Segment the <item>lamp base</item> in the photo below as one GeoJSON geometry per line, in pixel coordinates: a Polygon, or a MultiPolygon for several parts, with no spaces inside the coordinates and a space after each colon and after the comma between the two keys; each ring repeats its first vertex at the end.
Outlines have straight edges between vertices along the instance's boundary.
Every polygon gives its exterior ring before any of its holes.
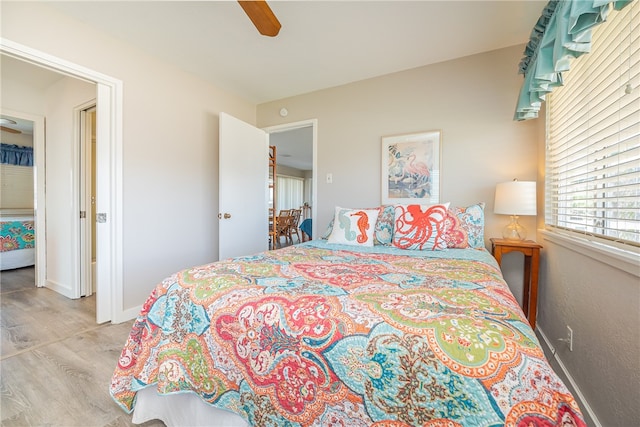
{"type": "Polygon", "coordinates": [[[504,227],[503,232],[503,238],[508,240],[519,241],[525,240],[527,233],[526,229],[518,221],[519,216],[515,215],[511,215],[511,221],[508,225],[504,227]]]}

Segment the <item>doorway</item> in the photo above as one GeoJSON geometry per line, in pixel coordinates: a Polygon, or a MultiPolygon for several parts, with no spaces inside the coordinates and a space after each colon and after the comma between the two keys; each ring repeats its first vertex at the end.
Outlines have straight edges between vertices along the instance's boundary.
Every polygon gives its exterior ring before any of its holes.
{"type": "MultiPolygon", "coordinates": [[[[317,157],[317,119],[301,121],[263,128],[269,135],[270,145],[276,146],[277,160],[277,175],[281,175],[283,170],[288,174],[304,178],[304,191],[303,202],[309,207],[306,216],[309,220],[316,217],[317,171],[316,161],[317,157]]],[[[312,236],[316,235],[316,223],[312,222],[312,236]]]]}
{"type": "MultiPolygon", "coordinates": [[[[123,306],[123,276],[122,183],[122,113],[123,100],[122,81],[17,43],[3,39],[0,43],[0,53],[23,62],[71,77],[96,84],[96,163],[95,167],[96,179],[96,208],[105,221],[99,221],[96,227],[96,323],[110,322],[117,323],[133,318],[135,314],[127,312],[123,306]]],[[[43,200],[38,199],[37,204],[43,200]]]]}
{"type": "MultiPolygon", "coordinates": [[[[42,167],[44,156],[44,117],[40,116],[2,108],[2,117],[16,123],[15,128],[20,139],[11,142],[20,145],[32,146],[33,150],[33,167],[14,167],[19,170],[14,170],[11,177],[4,176],[5,170],[3,172],[3,183],[9,183],[9,194],[5,193],[5,188],[3,184],[2,207],[22,215],[32,215],[34,222],[34,230],[36,238],[33,254],[28,256],[33,258],[35,277],[33,286],[40,287],[45,286],[46,268],[45,245],[39,243],[39,236],[45,236],[44,221],[46,208],[43,204],[38,206],[36,200],[40,197],[44,197],[44,172],[42,167]]],[[[15,265],[23,265],[22,261],[15,265]]]]}

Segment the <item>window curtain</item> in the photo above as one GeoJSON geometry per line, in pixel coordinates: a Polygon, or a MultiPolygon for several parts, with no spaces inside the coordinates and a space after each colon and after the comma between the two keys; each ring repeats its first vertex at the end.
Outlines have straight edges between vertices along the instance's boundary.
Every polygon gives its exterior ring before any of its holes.
{"type": "Polygon", "coordinates": [[[276,187],[277,195],[276,199],[277,201],[276,212],[288,209],[299,209],[303,204],[303,190],[304,180],[301,178],[278,175],[276,187]]]}
{"type": "Polygon", "coordinates": [[[547,93],[551,92],[554,88],[563,84],[562,73],[569,70],[571,60],[589,52],[591,48],[591,29],[606,20],[612,4],[616,10],[620,10],[633,1],[638,0],[552,0],[544,8],[541,16],[532,31],[530,40],[525,49],[523,58],[519,67],[519,73],[525,76],[517,104],[514,120],[523,120],[536,118],[547,93]]]}
{"type": "Polygon", "coordinates": [[[2,143],[0,146],[0,163],[21,166],[33,166],[33,148],[31,147],[21,146],[13,144],[6,144],[2,143]]]}

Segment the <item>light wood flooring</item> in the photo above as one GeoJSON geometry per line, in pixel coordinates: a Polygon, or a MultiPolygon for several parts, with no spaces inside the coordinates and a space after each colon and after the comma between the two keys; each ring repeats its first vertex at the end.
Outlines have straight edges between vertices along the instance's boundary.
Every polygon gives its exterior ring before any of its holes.
{"type": "MultiPolygon", "coordinates": [[[[132,426],[131,416],[125,413],[112,399],[108,392],[110,381],[116,362],[130,329],[132,321],[116,325],[107,324],[97,325],[95,319],[95,296],[72,300],[46,288],[35,288],[34,267],[0,272],[1,341],[0,362],[1,389],[0,410],[1,426],[109,426],[113,427],[132,426]]],[[[165,426],[160,421],[142,424],[146,427],[165,426]]]]}

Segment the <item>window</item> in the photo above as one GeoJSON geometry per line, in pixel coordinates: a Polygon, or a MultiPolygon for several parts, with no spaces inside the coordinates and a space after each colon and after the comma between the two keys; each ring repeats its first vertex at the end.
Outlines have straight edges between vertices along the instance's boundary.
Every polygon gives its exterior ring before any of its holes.
{"type": "Polygon", "coordinates": [[[612,11],[609,19],[593,31],[592,52],[575,60],[570,71],[565,74],[564,85],[547,96],[547,130],[545,223],[548,228],[562,229],[613,242],[640,247],[640,6],[635,2],[621,11],[612,11]]]}
{"type": "Polygon", "coordinates": [[[299,209],[303,204],[303,196],[304,180],[301,178],[279,175],[275,178],[277,179],[276,189],[277,193],[276,204],[276,213],[284,209],[299,209]]]}

